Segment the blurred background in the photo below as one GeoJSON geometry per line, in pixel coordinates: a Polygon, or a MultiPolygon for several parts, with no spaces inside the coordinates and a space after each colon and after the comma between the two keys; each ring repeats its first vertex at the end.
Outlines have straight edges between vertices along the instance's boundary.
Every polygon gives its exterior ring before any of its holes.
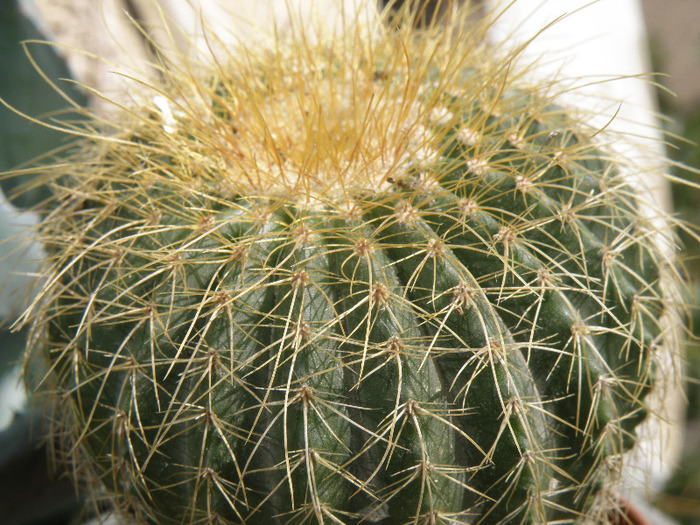
{"type": "MultiPolygon", "coordinates": [[[[89,518],[82,514],[71,482],[59,472],[53,472],[47,462],[46,444],[42,442],[42,407],[32,411],[19,383],[20,362],[27,334],[9,329],[22,298],[21,289],[35,271],[40,252],[37,246],[22,242],[24,232],[37,220],[35,215],[25,211],[46,197],[46,188],[30,183],[38,165],[60,157],[67,144],[66,137],[0,105],[0,240],[0,317],[6,320],[0,327],[0,525],[77,525],[89,518]],[[26,170],[21,178],[3,179],[2,173],[17,168],[26,170]],[[20,194],[17,184],[25,184],[20,194]]],[[[98,88],[111,98],[124,97],[123,78],[113,72],[121,69],[148,72],[150,45],[133,27],[130,17],[144,24],[156,41],[164,36],[147,23],[154,15],[154,0],[0,0],[0,98],[9,106],[50,123],[55,119],[73,121],[83,118],[74,106],[90,105],[100,111],[109,111],[102,100],[73,83],[57,79],[73,79],[98,88]],[[19,42],[45,39],[61,43],[61,47],[19,42]],[[104,58],[98,61],[71,48],[86,49],[104,58]],[[58,82],[69,100],[52,89],[50,82],[58,82]]],[[[598,7],[625,5],[630,16],[608,21],[608,25],[626,29],[632,24],[640,40],[619,45],[632,45],[651,70],[661,73],[653,78],[652,107],[658,109],[667,140],[666,151],[671,160],[688,167],[671,167],[672,175],[700,184],[700,61],[700,0],[600,0],[598,7]]],[[[652,523],[700,524],[700,351],[689,341],[685,363],[687,410],[681,424],[682,450],[676,454],[673,467],[663,475],[663,483],[648,494],[649,504],[664,514],[652,523]]],[[[671,187],[674,213],[688,223],[700,227],[700,191],[676,184],[671,187]]],[[[687,280],[700,298],[700,243],[679,231],[684,247],[683,258],[687,280]]],[[[168,14],[192,35],[202,30],[188,0],[163,1],[173,8],[168,14]]],[[[559,8],[589,3],[581,0],[516,0],[517,9],[546,9],[549,3],[559,8]]],[[[601,18],[585,21],[575,30],[581,39],[598,34],[601,18]]],[[[700,335],[700,309],[696,300],[690,297],[694,335],[700,335]]],[[[186,54],[196,41],[176,35],[172,44],[186,54]]],[[[592,51],[587,59],[604,63],[606,52],[592,51]]],[[[313,4],[313,0],[299,0],[299,4],[313,4]]],[[[488,5],[501,0],[483,0],[488,5]]],[[[241,0],[240,5],[257,4],[241,0]]]]}
{"type": "MultiPolygon", "coordinates": [[[[700,60],[700,3],[696,0],[641,0],[647,29],[648,46],[653,69],[665,75],[657,79],[662,88],[655,91],[661,114],[666,115],[665,126],[668,132],[679,137],[671,140],[667,151],[670,157],[696,170],[700,168],[700,60]]],[[[696,344],[691,344],[687,352],[686,368],[688,409],[683,452],[677,468],[655,501],[656,506],[675,518],[680,523],[689,525],[700,524],[700,383],[700,351],[696,344]]],[[[685,262],[689,281],[694,288],[693,331],[696,339],[700,334],[700,245],[692,239],[681,234],[685,247],[685,262]]],[[[700,191],[674,184],[673,189],[674,208],[678,216],[694,226],[700,225],[700,191]]],[[[700,183],[699,173],[678,168],[675,175],[700,183]]]]}

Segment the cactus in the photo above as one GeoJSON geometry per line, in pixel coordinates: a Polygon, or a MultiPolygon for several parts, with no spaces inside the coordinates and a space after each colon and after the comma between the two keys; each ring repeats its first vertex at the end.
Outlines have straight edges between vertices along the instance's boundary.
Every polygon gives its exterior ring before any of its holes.
{"type": "Polygon", "coordinates": [[[53,433],[63,440],[62,455],[95,498],[108,497],[122,510],[148,523],[452,523],[566,523],[605,520],[619,476],[621,456],[635,444],[635,428],[646,416],[645,398],[654,385],[657,348],[672,342],[663,318],[673,313],[675,279],[666,245],[668,233],[639,209],[647,205],[620,173],[629,160],[610,156],[601,133],[556,103],[553,86],[534,85],[510,69],[515,55],[502,55],[482,42],[484,27],[456,14],[448,30],[430,24],[416,31],[408,10],[371,37],[357,27],[309,39],[301,31],[269,48],[241,48],[213,64],[164,69],[164,81],[142,105],[124,109],[116,134],[87,133],[72,162],[50,168],[55,194],[37,234],[49,253],[39,292],[22,319],[33,327],[30,360],[46,359],[48,372],[41,382],[56,404],[53,433]]]}

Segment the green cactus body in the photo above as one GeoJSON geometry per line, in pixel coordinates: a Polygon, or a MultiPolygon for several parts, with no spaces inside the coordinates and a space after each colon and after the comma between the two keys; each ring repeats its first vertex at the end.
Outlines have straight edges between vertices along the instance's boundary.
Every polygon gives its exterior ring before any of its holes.
{"type": "Polygon", "coordinates": [[[449,32],[396,30],[378,39],[358,40],[356,31],[318,44],[295,41],[206,72],[197,83],[170,76],[175,122],[166,124],[149,108],[117,138],[93,138],[70,167],[59,167],[55,203],[39,232],[51,256],[44,288],[31,311],[37,344],[51,367],[45,383],[58,400],[61,427],[78,472],[135,516],[153,523],[569,523],[606,512],[592,503],[607,491],[645,413],[644,398],[654,383],[654,352],[665,336],[660,321],[670,301],[662,285],[667,255],[656,245],[660,232],[639,213],[640,202],[589,131],[537,89],[518,85],[477,37],[452,39],[449,32]]]}

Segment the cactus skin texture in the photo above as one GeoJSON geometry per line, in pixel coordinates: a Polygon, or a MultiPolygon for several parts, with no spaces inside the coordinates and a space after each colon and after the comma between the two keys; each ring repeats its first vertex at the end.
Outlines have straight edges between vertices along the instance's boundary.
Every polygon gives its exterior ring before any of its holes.
{"type": "Polygon", "coordinates": [[[510,70],[509,61],[481,43],[482,27],[457,16],[458,32],[429,27],[415,32],[402,23],[370,38],[354,26],[332,37],[282,39],[273,49],[239,51],[207,68],[169,68],[157,100],[126,111],[117,134],[89,136],[71,164],[52,167],[56,194],[38,233],[49,254],[42,288],[25,315],[34,328],[32,359],[47,359],[49,371],[42,383],[56,404],[54,430],[84,487],[142,521],[161,524],[200,523],[461,523],[468,524],[605,522],[608,496],[618,483],[621,455],[635,444],[635,427],[646,417],[645,397],[654,385],[655,354],[667,338],[662,320],[671,308],[669,257],[658,241],[665,234],[639,211],[646,205],[619,173],[625,159],[609,159],[602,137],[555,104],[548,88],[529,85],[510,70]]]}

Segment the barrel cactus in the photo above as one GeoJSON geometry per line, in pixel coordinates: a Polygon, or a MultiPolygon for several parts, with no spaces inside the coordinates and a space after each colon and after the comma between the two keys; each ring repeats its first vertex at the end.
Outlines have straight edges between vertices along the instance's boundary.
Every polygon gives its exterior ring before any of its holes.
{"type": "Polygon", "coordinates": [[[270,47],[240,47],[212,63],[163,68],[163,83],[139,104],[121,110],[116,133],[87,132],[72,160],[49,169],[55,192],[37,234],[48,252],[41,287],[23,319],[34,328],[29,360],[45,360],[48,371],[40,383],[55,405],[53,431],[82,485],[97,498],[107,497],[134,519],[156,524],[427,523],[473,524],[605,522],[623,454],[635,444],[637,426],[647,414],[645,399],[655,382],[657,351],[669,338],[663,319],[672,313],[675,287],[665,231],[642,208],[647,205],[620,173],[629,160],[611,157],[602,134],[556,103],[553,86],[536,86],[511,70],[512,58],[483,43],[483,26],[457,15],[447,30],[431,24],[414,30],[409,11],[370,31],[351,24],[332,35],[297,31],[270,47]]]}

